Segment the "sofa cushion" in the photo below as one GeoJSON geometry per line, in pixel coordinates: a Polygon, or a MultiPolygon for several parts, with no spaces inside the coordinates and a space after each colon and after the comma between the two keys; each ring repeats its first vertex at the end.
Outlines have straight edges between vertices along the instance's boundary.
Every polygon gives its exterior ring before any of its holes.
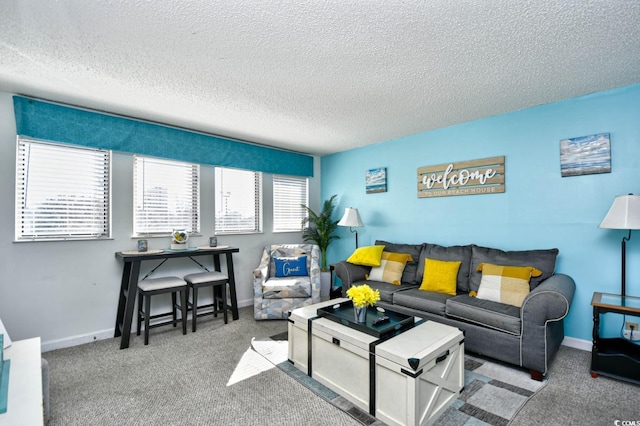
{"type": "Polygon", "coordinates": [[[514,335],[521,335],[521,327],[520,308],[510,305],[500,303],[488,300],[479,299],[468,295],[460,295],[449,298],[446,302],[446,306],[445,311],[447,316],[488,327],[514,335]]]}
{"type": "Polygon", "coordinates": [[[456,288],[458,272],[462,261],[444,261],[426,258],[425,263],[422,282],[419,288],[420,290],[448,294],[454,296],[456,295],[456,288]]]}
{"type": "Polygon", "coordinates": [[[422,311],[436,314],[441,316],[445,316],[445,302],[453,296],[447,294],[421,290],[417,288],[413,288],[393,293],[393,304],[422,311]]]}
{"type": "Polygon", "coordinates": [[[478,291],[482,277],[482,272],[476,269],[482,263],[489,263],[498,265],[521,266],[531,266],[540,270],[543,273],[537,277],[532,277],[530,284],[531,291],[554,273],[558,249],[515,251],[506,251],[473,245],[471,248],[471,266],[470,273],[469,290],[478,291]]]}
{"type": "MultiPolygon", "coordinates": [[[[413,284],[419,284],[422,279],[418,280],[418,264],[424,244],[398,244],[389,242],[382,240],[376,240],[375,245],[384,245],[386,251],[401,253],[406,253],[412,256],[412,260],[407,262],[404,269],[401,280],[402,283],[413,284]]],[[[420,275],[423,273],[420,270],[420,275]]]]}
{"type": "Polygon", "coordinates": [[[478,299],[491,300],[519,307],[521,307],[524,300],[530,291],[530,278],[541,274],[540,270],[529,266],[525,267],[517,266],[505,266],[483,263],[478,266],[478,270],[482,271],[482,279],[477,294],[478,299]]]}
{"type": "Polygon", "coordinates": [[[471,257],[471,245],[461,246],[452,246],[446,247],[435,244],[427,243],[420,257],[418,268],[419,278],[418,283],[422,282],[424,268],[425,258],[446,261],[462,261],[458,271],[457,282],[457,290],[461,293],[467,293],[469,290],[469,272],[471,257]]]}
{"type": "Polygon", "coordinates": [[[365,280],[352,283],[353,286],[367,284],[373,289],[379,291],[380,297],[380,301],[389,303],[393,303],[393,294],[399,291],[409,288],[416,287],[411,285],[403,284],[399,286],[388,283],[381,282],[381,281],[368,280],[364,281],[365,280]]]}
{"type": "Polygon", "coordinates": [[[371,266],[375,267],[380,266],[382,251],[386,248],[382,245],[376,245],[372,246],[368,246],[357,248],[352,254],[346,261],[350,263],[360,265],[367,266],[371,266]]]}
{"type": "Polygon", "coordinates": [[[304,277],[278,278],[271,278],[264,282],[262,289],[262,295],[263,299],[301,298],[307,298],[311,297],[311,285],[310,276],[304,277]]]}
{"type": "Polygon", "coordinates": [[[407,262],[413,260],[411,255],[406,253],[399,253],[384,251],[382,253],[380,266],[376,267],[372,267],[367,277],[369,279],[390,283],[396,285],[400,285],[403,272],[407,262]]]}

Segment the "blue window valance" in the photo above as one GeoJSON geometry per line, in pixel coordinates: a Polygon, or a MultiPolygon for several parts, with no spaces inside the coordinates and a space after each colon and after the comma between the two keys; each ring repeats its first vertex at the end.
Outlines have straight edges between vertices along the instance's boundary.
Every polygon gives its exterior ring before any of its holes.
{"type": "Polygon", "coordinates": [[[313,177],[313,156],[306,155],[200,133],[154,123],[103,113],[96,112],[18,96],[13,96],[17,131],[19,135],[46,140],[183,161],[217,166],[238,168],[269,173],[313,177]]]}

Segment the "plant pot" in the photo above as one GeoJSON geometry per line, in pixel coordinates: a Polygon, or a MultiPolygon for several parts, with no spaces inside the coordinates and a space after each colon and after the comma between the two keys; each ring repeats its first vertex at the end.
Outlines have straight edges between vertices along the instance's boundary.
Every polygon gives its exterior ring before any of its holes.
{"type": "Polygon", "coordinates": [[[330,296],[331,286],[331,271],[321,271],[320,273],[320,277],[321,287],[320,294],[321,298],[327,298],[327,300],[330,296]]]}

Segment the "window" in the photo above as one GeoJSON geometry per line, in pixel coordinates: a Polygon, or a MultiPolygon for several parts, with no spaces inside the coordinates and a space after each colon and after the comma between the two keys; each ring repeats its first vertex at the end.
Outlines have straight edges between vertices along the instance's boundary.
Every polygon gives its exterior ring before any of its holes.
{"type": "Polygon", "coordinates": [[[168,234],[175,229],[183,229],[190,233],[200,233],[199,165],[188,163],[138,156],[134,156],[134,234],[139,236],[143,235],[168,234]]]}
{"type": "Polygon", "coordinates": [[[282,232],[301,231],[302,227],[302,221],[307,215],[306,209],[301,205],[308,205],[308,179],[304,178],[278,175],[273,175],[273,232],[282,232]]]}
{"type": "Polygon", "coordinates": [[[111,155],[109,151],[76,147],[33,140],[19,137],[17,145],[15,238],[19,241],[31,240],[94,239],[110,237],[110,181],[111,155]]]}
{"type": "Polygon", "coordinates": [[[250,233],[261,232],[262,224],[262,202],[261,198],[262,188],[262,174],[258,172],[216,167],[215,172],[215,227],[216,233],[250,233]]]}

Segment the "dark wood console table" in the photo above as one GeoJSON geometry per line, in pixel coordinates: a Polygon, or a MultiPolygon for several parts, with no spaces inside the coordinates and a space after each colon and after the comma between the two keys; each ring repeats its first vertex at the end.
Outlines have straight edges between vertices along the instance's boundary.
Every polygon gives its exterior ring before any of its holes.
{"type": "Polygon", "coordinates": [[[114,337],[121,337],[120,349],[124,349],[129,347],[130,336],[141,263],[150,260],[165,260],[174,258],[187,257],[192,258],[198,256],[213,256],[215,270],[221,271],[220,255],[224,254],[226,259],[227,273],[228,273],[232,315],[233,320],[239,319],[232,254],[239,252],[239,248],[227,247],[220,247],[213,249],[192,249],[177,251],[166,250],[159,253],[150,252],[146,253],[116,252],[115,256],[124,261],[124,263],[114,337]]]}

